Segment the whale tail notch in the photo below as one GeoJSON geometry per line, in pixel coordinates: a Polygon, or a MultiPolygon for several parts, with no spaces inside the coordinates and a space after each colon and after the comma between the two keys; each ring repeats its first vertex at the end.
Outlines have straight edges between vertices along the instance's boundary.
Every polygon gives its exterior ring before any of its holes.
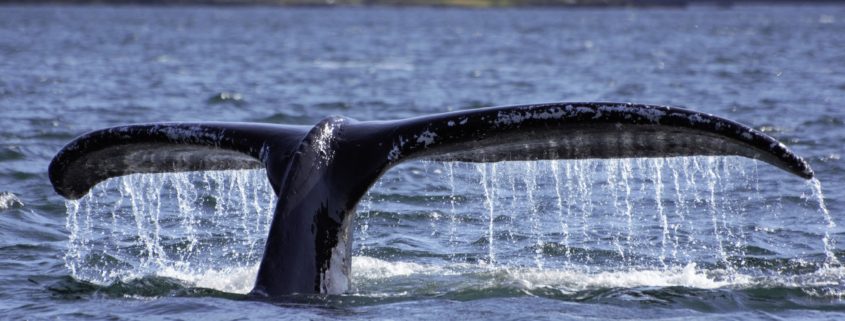
{"type": "Polygon", "coordinates": [[[299,293],[340,293],[348,290],[351,248],[350,227],[358,201],[385,171],[402,162],[415,159],[473,162],[522,160],[695,156],[700,155],[734,155],[758,159],[806,179],[814,177],[809,165],[776,140],[756,130],[723,118],[678,108],[644,105],[605,103],[556,103],[550,104],[485,108],[424,116],[402,120],[359,122],[339,117],[326,118],[313,127],[241,123],[166,123],[123,126],[91,132],[76,139],[58,153],[49,167],[50,179],[59,195],[72,199],[82,197],[97,183],[110,177],[140,173],[259,168],[266,168],[270,182],[279,197],[253,294],[271,296],[299,293]]]}

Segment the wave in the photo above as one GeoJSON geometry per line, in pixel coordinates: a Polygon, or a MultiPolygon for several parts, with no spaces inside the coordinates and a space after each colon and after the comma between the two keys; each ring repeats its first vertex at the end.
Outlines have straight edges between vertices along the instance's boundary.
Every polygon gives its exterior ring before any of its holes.
{"type": "Polygon", "coordinates": [[[5,210],[5,209],[21,207],[25,204],[13,193],[9,192],[0,192],[0,210],[5,210]]]}

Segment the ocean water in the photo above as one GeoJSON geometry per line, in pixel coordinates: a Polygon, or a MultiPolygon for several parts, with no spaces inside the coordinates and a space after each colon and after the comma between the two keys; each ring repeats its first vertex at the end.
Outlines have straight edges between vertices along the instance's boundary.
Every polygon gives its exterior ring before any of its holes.
{"type": "Polygon", "coordinates": [[[845,5],[573,9],[336,8],[84,6],[4,6],[0,12],[0,319],[533,319],[845,319],[845,182],[845,5]],[[512,162],[490,164],[411,162],[390,170],[360,202],[354,230],[352,291],[338,296],[295,296],[279,301],[255,301],[243,295],[252,288],[274,202],[263,170],[126,176],[105,181],[79,202],[67,202],[52,190],[45,169],[61,146],[88,130],[123,124],[163,121],[244,121],[311,125],[331,114],[364,120],[400,118],[460,109],[555,101],[611,101],[674,105],[719,115],[752,126],[782,141],[811,164],[820,182],[805,181],[762,162],[733,157],[512,162]]]}

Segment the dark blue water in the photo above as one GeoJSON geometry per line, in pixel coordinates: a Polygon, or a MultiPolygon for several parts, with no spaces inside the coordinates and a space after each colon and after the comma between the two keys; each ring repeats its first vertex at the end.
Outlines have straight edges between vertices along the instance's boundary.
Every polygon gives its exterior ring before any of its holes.
{"type": "Polygon", "coordinates": [[[845,207],[845,63],[845,6],[804,6],[692,7],[684,9],[499,9],[367,8],[305,9],[249,7],[208,7],[0,6],[0,316],[11,319],[233,319],[237,318],[344,319],[657,319],[661,318],[738,319],[845,319],[844,213],[845,207]],[[823,198],[813,185],[761,162],[731,157],[533,162],[485,164],[413,162],[390,171],[361,202],[355,233],[352,291],[347,295],[298,297],[282,302],[251,302],[242,295],[251,288],[273,202],[262,172],[203,173],[135,176],[110,180],[79,203],[67,203],[53,192],[46,175],[47,163],[64,144],[85,131],[119,124],[162,121],[242,121],[311,124],[333,113],[359,119],[390,119],[493,105],[595,100],[676,105],[719,115],[753,126],[779,139],[808,160],[822,183],[823,198]]]}

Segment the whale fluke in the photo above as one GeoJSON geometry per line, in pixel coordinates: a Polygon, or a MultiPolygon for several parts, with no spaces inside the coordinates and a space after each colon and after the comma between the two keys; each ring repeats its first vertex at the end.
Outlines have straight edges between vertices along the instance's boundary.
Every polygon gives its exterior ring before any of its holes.
{"type": "Polygon", "coordinates": [[[808,164],[776,140],[754,129],[720,117],[674,107],[610,103],[552,103],[547,104],[484,108],[389,121],[357,121],[341,117],[328,117],[312,127],[247,123],[165,123],[122,126],[87,133],[67,144],[50,163],[49,175],[56,192],[69,199],[81,198],[97,183],[108,178],[135,173],[150,173],[207,170],[266,168],[269,181],[279,197],[254,288],[253,295],[273,296],[297,293],[342,293],[349,287],[350,251],[350,227],[357,203],[375,181],[392,166],[411,159],[475,162],[522,160],[736,155],[761,160],[807,180],[815,176],[808,164]]]}

